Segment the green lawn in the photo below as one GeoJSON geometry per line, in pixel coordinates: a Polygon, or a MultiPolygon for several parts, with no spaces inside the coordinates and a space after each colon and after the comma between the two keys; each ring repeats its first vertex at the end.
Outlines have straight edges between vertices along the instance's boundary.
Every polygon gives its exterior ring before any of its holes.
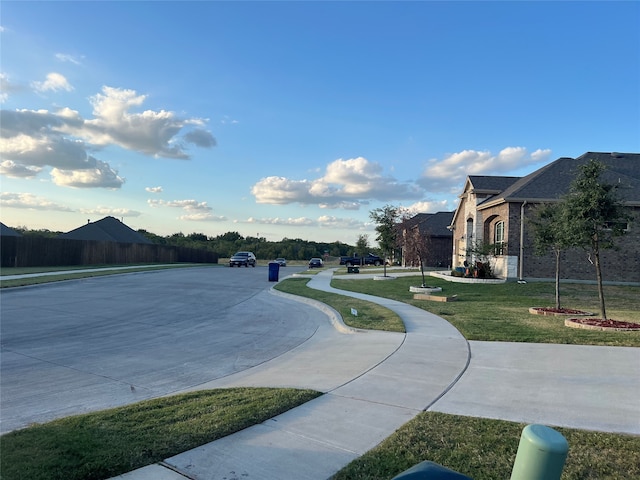
{"type": "Polygon", "coordinates": [[[398,315],[394,312],[377,304],[354,298],[348,296],[338,295],[318,290],[311,289],[306,286],[310,279],[302,278],[293,278],[277,283],[274,288],[283,292],[315,299],[330,306],[340,313],[346,324],[354,328],[371,329],[387,331],[405,332],[404,324],[398,315]],[[356,317],[350,312],[353,308],[358,312],[356,317]]]}
{"type": "Polygon", "coordinates": [[[262,422],[317,397],[321,393],[309,390],[257,388],[236,388],[202,391],[145,401],[127,406],[84,415],[74,416],[12,432],[0,437],[1,475],[2,480],[99,480],[112,477],[151,464],[262,422]]]}
{"type": "MultiPolygon", "coordinates": [[[[428,285],[441,287],[443,296],[457,295],[457,301],[444,303],[424,300],[415,300],[408,287],[421,284],[421,276],[408,276],[386,281],[375,281],[371,279],[349,280],[333,279],[331,285],[336,288],[389,298],[414,305],[444,318],[450,322],[469,340],[622,346],[640,346],[640,331],[630,332],[607,332],[564,327],[564,317],[531,315],[528,307],[554,306],[555,284],[551,282],[486,284],[455,283],[432,277],[427,280],[428,285]]],[[[640,287],[626,286],[604,286],[608,318],[640,323],[640,287]]],[[[599,311],[596,285],[567,284],[561,286],[564,307],[595,312],[599,311]]]]}
{"type": "MultiPolygon", "coordinates": [[[[431,412],[424,412],[403,426],[379,445],[348,465],[334,476],[333,480],[388,480],[414,465],[426,460],[432,461],[477,480],[493,480],[510,478],[522,430],[525,424],[496,420],[484,419],[431,412]]],[[[569,442],[569,451],[561,480],[640,479],[640,437],[562,428],[556,428],[569,442]]]]}

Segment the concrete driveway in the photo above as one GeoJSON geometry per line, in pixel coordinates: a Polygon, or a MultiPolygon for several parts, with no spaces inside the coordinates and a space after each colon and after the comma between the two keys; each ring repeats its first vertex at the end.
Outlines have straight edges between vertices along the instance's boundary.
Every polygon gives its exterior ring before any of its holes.
{"type": "MultiPolygon", "coordinates": [[[[295,301],[269,294],[268,268],[231,268],[219,266],[168,270],[90,278],[16,289],[5,289],[0,292],[1,324],[0,433],[65,416],[117,406],[190,388],[260,364],[281,355],[308,340],[327,318],[322,312],[295,301]]],[[[296,267],[282,268],[280,278],[295,271],[296,267]]]]}

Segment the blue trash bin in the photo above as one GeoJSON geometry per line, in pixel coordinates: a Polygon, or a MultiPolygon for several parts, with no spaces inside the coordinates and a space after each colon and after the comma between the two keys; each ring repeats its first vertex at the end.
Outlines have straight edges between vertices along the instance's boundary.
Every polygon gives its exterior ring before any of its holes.
{"type": "Polygon", "coordinates": [[[279,267],[280,267],[279,263],[275,262],[270,262],[268,266],[268,272],[269,270],[268,278],[270,282],[276,282],[278,281],[279,273],[279,267]]]}

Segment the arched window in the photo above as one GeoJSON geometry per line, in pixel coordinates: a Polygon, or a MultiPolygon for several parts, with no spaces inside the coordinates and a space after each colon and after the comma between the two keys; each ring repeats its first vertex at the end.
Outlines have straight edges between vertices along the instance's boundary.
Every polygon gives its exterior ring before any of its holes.
{"type": "Polygon", "coordinates": [[[495,251],[496,255],[503,255],[504,253],[505,232],[504,231],[504,221],[499,221],[495,223],[494,230],[494,239],[495,251]]]}

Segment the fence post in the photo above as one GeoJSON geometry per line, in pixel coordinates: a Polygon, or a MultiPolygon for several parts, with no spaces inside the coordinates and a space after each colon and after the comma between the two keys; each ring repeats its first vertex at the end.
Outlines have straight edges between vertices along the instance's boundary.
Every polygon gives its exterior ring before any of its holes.
{"type": "Polygon", "coordinates": [[[522,432],[517,453],[512,472],[511,480],[560,480],[568,452],[568,444],[564,436],[552,428],[542,425],[533,424],[525,427],[522,432]]]}

